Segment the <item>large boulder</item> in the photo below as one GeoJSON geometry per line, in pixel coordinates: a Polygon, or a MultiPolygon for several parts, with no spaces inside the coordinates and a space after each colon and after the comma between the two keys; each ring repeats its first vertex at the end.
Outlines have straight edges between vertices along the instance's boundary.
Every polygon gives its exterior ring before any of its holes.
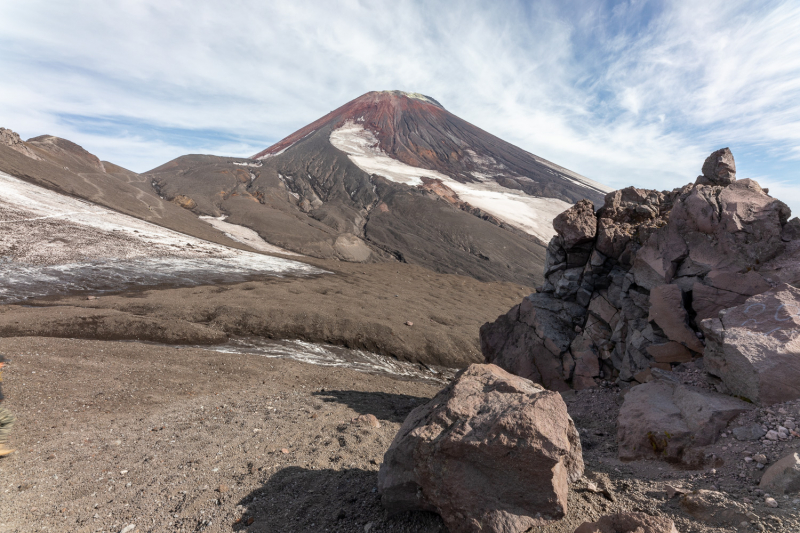
{"type": "Polygon", "coordinates": [[[378,486],[384,505],[392,512],[426,509],[440,514],[451,532],[492,532],[515,533],[566,516],[568,484],[583,476],[583,463],[579,436],[560,395],[544,389],[528,380],[509,374],[497,366],[475,364],[458,374],[454,381],[429,402],[411,412],[386,453],[379,473],[378,486]]]}
{"type": "Polygon", "coordinates": [[[763,405],[768,405],[800,398],[800,290],[787,284],[780,284],[777,288],[750,298],[740,305],[720,312],[719,318],[705,319],[701,324],[707,340],[704,358],[707,371],[719,377],[733,394],[763,405]]]}
{"type": "Polygon", "coordinates": [[[800,453],[794,452],[782,458],[769,467],[764,473],[760,481],[760,488],[770,493],[777,494],[796,493],[800,492],[800,453]]]}
{"type": "Polygon", "coordinates": [[[716,151],[706,158],[702,167],[702,176],[698,177],[697,183],[704,184],[720,185],[725,186],[730,184],[736,180],[736,170],[734,158],[728,147],[716,151]]]}
{"type": "Polygon", "coordinates": [[[713,444],[720,432],[736,416],[753,408],[749,403],[727,396],[683,385],[669,380],[658,379],[632,388],[626,395],[618,417],[617,428],[618,451],[620,459],[629,460],[654,458],[697,466],[698,454],[691,452],[699,447],[713,444]]]}
{"type": "Polygon", "coordinates": [[[574,533],[678,533],[673,521],[666,517],[662,516],[658,517],[636,512],[623,512],[604,516],[594,522],[585,522],[576,529],[574,533]]]}

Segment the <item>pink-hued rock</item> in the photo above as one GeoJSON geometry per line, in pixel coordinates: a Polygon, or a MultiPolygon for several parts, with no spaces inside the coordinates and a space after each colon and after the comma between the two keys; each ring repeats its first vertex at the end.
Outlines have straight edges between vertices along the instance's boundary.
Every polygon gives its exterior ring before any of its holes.
{"type": "Polygon", "coordinates": [[[593,241],[596,235],[597,223],[597,219],[594,212],[594,206],[590,200],[581,200],[573,206],[560,214],[553,221],[553,227],[564,240],[564,248],[568,250],[572,248],[576,245],[593,241]]]}
{"type": "Polygon", "coordinates": [[[689,325],[689,318],[683,303],[683,297],[681,289],[676,285],[661,285],[652,289],[650,295],[650,306],[648,320],[656,322],[670,340],[677,342],[698,353],[702,353],[704,348],[703,344],[689,325]]]}
{"type": "Polygon", "coordinates": [[[720,185],[724,186],[728,185],[736,180],[736,168],[733,156],[729,148],[723,148],[712,153],[705,161],[702,168],[703,175],[698,177],[697,184],[703,184],[720,185]]]}
{"type": "Polygon", "coordinates": [[[695,460],[694,454],[687,453],[693,448],[713,444],[720,432],[735,416],[754,408],[750,404],[732,397],[702,390],[668,381],[657,379],[632,388],[626,395],[618,417],[617,438],[619,458],[625,460],[646,459],[650,458],[691,463],[695,460]]]}
{"type": "Polygon", "coordinates": [[[585,336],[581,336],[576,338],[571,347],[571,353],[574,360],[573,388],[577,390],[582,389],[595,387],[596,383],[594,378],[599,376],[600,372],[600,365],[598,355],[591,340],[585,336]]]}
{"type": "Polygon", "coordinates": [[[528,380],[509,374],[497,366],[475,364],[458,374],[454,381],[428,403],[415,409],[407,418],[385,455],[379,474],[378,485],[383,504],[392,512],[425,510],[439,512],[451,532],[492,532],[517,533],[566,515],[568,484],[583,476],[583,463],[579,436],[560,395],[544,389],[528,380]]]}
{"type": "Polygon", "coordinates": [[[732,393],[763,405],[768,405],[800,398],[800,290],[787,284],[783,284],[770,291],[747,299],[742,305],[721,311],[718,318],[706,319],[701,323],[707,339],[707,346],[704,354],[705,368],[711,373],[721,378],[732,393]]]}
{"type": "Polygon", "coordinates": [[[775,494],[800,493],[800,453],[793,452],[777,461],[764,472],[759,485],[762,490],[775,494]]]}
{"type": "Polygon", "coordinates": [[[743,522],[749,522],[748,509],[744,504],[734,501],[722,493],[711,490],[700,489],[685,494],[681,497],[679,505],[685,513],[706,524],[712,526],[723,527],[738,526],[743,522]]]}
{"type": "Polygon", "coordinates": [[[603,516],[595,522],[585,522],[576,529],[574,533],[678,533],[673,521],[665,517],[657,517],[648,515],[643,513],[624,512],[603,516]]]}
{"type": "Polygon", "coordinates": [[[599,378],[631,381],[638,375],[645,380],[650,368],[668,369],[669,364],[688,361],[701,355],[705,348],[699,322],[783,283],[800,286],[800,219],[789,220],[791,213],[787,205],[769,195],[755,180],[735,178],[735,163],[729,149],[716,150],[704,163],[703,174],[697,183],[662,192],[631,187],[608,193],[596,215],[596,235],[589,241],[592,214],[588,205],[575,206],[561,215],[554,227],[559,233],[548,243],[544,284],[536,290],[537,304],[523,302],[515,319],[503,316],[481,328],[481,343],[486,359],[554,389],[588,387],[599,378]],[[583,357],[589,350],[598,355],[602,373],[594,375],[593,359],[583,357]],[[578,334],[591,341],[591,345],[575,344],[578,334]],[[535,313],[522,313],[522,308],[536,306],[535,313]],[[569,309],[571,316],[551,311],[560,307],[561,312],[569,309]],[[535,333],[519,323],[530,324],[535,333]]]}
{"type": "Polygon", "coordinates": [[[6,128],[0,127],[0,145],[4,145],[33,159],[40,160],[41,158],[34,153],[20,137],[16,132],[6,128]]]}
{"type": "Polygon", "coordinates": [[[692,361],[693,357],[692,353],[683,345],[673,341],[661,344],[653,344],[647,347],[647,351],[654,359],[658,363],[680,363],[692,361]]]}

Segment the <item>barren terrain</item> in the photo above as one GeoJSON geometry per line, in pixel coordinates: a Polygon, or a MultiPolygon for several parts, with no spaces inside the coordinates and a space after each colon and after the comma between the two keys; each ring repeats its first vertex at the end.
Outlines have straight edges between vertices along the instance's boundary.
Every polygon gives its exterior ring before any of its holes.
{"type": "MultiPolygon", "coordinates": [[[[13,441],[19,452],[0,462],[0,533],[36,531],[117,532],[132,524],[138,532],[213,531],[443,532],[441,519],[429,513],[407,513],[391,517],[382,509],[375,487],[382,456],[408,412],[438,392],[441,382],[412,381],[253,355],[228,355],[203,349],[167,347],[140,343],[27,337],[0,339],[0,351],[14,356],[5,378],[6,406],[18,415],[13,441]],[[361,415],[374,415],[381,427],[356,419],[361,415]]],[[[614,387],[565,394],[565,399],[580,432],[587,466],[585,478],[572,487],[567,518],[535,531],[570,533],[582,522],[619,509],[670,515],[681,532],[798,531],[798,503],[779,497],[779,508],[767,508],[753,490],[759,471],[744,460],[742,443],[716,445],[717,464],[695,472],[652,461],[621,463],[615,459],[615,420],[622,394],[614,387]],[[668,485],[684,489],[719,489],[723,507],[751,514],[746,527],[693,518],[680,509],[678,498],[667,497],[668,485]]],[[[798,448],[796,440],[782,445],[785,450],[798,448]]],[[[686,371],[681,376],[696,380],[698,373],[686,371]]],[[[775,407],[779,409],[800,409],[798,405],[775,407]]]]}

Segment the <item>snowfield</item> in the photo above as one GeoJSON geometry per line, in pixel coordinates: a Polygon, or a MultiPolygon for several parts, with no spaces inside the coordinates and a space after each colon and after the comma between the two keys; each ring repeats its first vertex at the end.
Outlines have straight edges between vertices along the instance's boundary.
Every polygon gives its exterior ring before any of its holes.
{"type": "Polygon", "coordinates": [[[42,188],[0,172],[0,261],[3,275],[0,279],[0,304],[27,298],[85,290],[119,290],[155,284],[186,285],[243,280],[256,275],[305,275],[325,272],[303,263],[235,249],[193,237],[75,198],[42,188]]]}
{"type": "MultiPolygon", "coordinates": [[[[422,176],[440,180],[457,194],[461,200],[490,214],[505,222],[547,242],[556,234],[551,221],[559,214],[572,205],[559,199],[531,196],[502,187],[493,180],[489,171],[472,174],[481,182],[463,184],[439,172],[410,166],[394,159],[381,151],[374,135],[360,124],[348,121],[341,127],[333,131],[330,136],[330,141],[333,146],[346,153],[353,162],[367,173],[380,175],[392,181],[412,186],[422,185],[422,176]]],[[[580,175],[570,173],[574,178],[580,175]]]]}
{"type": "Polygon", "coordinates": [[[247,245],[256,250],[267,253],[271,253],[294,256],[300,256],[300,254],[294,253],[269,243],[262,239],[257,232],[247,227],[230,223],[224,221],[227,217],[224,215],[219,217],[201,216],[199,218],[221,231],[227,236],[233,240],[247,245]]]}

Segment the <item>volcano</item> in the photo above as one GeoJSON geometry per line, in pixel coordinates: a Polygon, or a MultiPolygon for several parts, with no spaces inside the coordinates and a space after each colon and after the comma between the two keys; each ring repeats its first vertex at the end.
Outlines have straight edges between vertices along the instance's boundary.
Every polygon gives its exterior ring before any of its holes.
{"type": "Polygon", "coordinates": [[[466,274],[485,281],[512,281],[531,285],[538,282],[546,244],[554,233],[551,219],[582,198],[600,202],[608,189],[580,175],[516,147],[455,116],[430,96],[398,91],[368,92],[247,159],[192,155],[179,158],[146,173],[161,196],[179,200],[196,214],[252,228],[267,242],[301,254],[352,261],[401,261],[418,264],[440,272],[466,274]]]}

